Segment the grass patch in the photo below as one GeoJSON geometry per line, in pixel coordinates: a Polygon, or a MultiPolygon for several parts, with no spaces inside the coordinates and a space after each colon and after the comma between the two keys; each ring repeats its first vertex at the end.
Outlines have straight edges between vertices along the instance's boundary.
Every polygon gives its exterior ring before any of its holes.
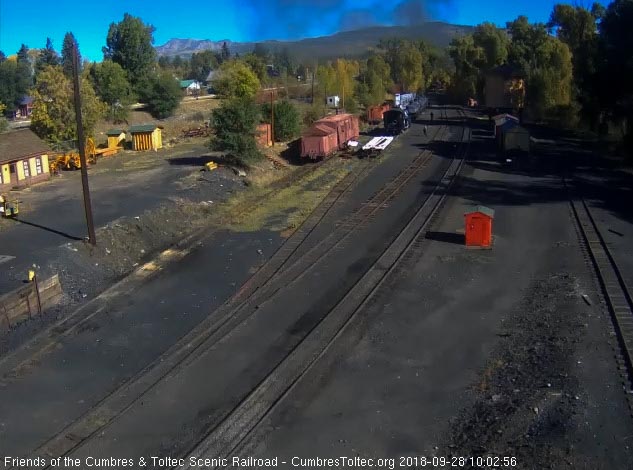
{"type": "Polygon", "coordinates": [[[233,230],[249,232],[264,229],[288,233],[298,227],[328,193],[336,183],[344,177],[358,165],[358,160],[346,161],[334,159],[284,186],[271,189],[270,185],[253,186],[249,190],[234,197],[221,209],[223,213],[221,217],[223,225],[233,230]]]}

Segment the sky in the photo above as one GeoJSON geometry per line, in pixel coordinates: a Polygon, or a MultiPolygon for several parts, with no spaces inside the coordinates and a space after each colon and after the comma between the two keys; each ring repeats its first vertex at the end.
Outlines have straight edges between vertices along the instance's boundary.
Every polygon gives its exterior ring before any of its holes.
{"type": "MultiPolygon", "coordinates": [[[[546,22],[554,4],[563,0],[488,0],[484,2],[477,0],[210,0],[199,2],[179,2],[172,0],[45,0],[0,0],[0,49],[7,55],[15,54],[23,42],[30,48],[43,48],[49,36],[56,50],[60,50],[65,32],[72,31],[78,41],[82,56],[93,61],[102,61],[102,51],[110,23],[120,21],[126,12],[139,17],[155,27],[155,45],[161,45],[173,38],[182,38],[242,41],[279,40],[321,36],[370,25],[416,24],[430,20],[444,21],[456,24],[475,25],[488,20],[501,26],[520,15],[526,15],[532,21],[546,22]]],[[[590,0],[577,0],[573,2],[589,6],[590,0]]]]}

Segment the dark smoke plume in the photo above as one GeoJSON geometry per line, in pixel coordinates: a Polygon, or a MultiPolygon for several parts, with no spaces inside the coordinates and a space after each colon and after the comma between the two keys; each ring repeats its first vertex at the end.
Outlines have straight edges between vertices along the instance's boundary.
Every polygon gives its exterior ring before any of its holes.
{"type": "Polygon", "coordinates": [[[450,5],[452,0],[367,0],[363,1],[345,0],[242,0],[239,7],[244,11],[244,25],[248,30],[248,36],[255,40],[268,39],[294,39],[332,34],[339,31],[357,29],[369,26],[382,25],[413,25],[437,19],[442,8],[450,5]]]}

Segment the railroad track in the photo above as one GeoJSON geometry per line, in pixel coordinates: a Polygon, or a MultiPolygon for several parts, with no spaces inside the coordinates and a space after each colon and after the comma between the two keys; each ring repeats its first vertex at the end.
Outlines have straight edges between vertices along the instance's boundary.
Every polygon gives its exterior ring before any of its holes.
{"type": "Polygon", "coordinates": [[[612,319],[620,348],[622,356],[618,358],[619,366],[630,409],[633,413],[633,297],[631,291],[617,263],[601,233],[599,225],[595,220],[587,203],[582,197],[570,187],[565,178],[562,179],[569,193],[571,209],[583,239],[612,319]]]}
{"type": "MultiPolygon", "coordinates": [[[[468,151],[470,134],[463,127],[461,142],[456,155],[444,172],[440,181],[433,191],[399,235],[361,279],[329,313],[315,325],[301,341],[226,418],[192,449],[189,455],[198,458],[218,459],[227,458],[254,432],[263,419],[277,407],[301,379],[305,377],[336,340],[345,333],[346,328],[392,275],[396,274],[411,257],[411,252],[419,253],[423,244],[426,230],[443,203],[462,167],[468,151]]],[[[187,470],[193,468],[186,458],[185,465],[176,468],[187,470]]],[[[225,468],[220,465],[203,468],[225,468]]]]}
{"type": "MultiPolygon", "coordinates": [[[[64,456],[83,444],[125,411],[162,379],[177,368],[186,366],[201,351],[210,347],[246,320],[260,304],[283,288],[287,288],[296,281],[296,272],[303,273],[319,259],[337,246],[353,231],[358,228],[368,219],[384,208],[428,162],[431,157],[429,152],[422,152],[413,163],[396,177],[397,182],[386,185],[371,198],[373,202],[364,204],[353,216],[357,223],[355,227],[343,226],[333,232],[339,235],[329,237],[329,242],[320,242],[286,269],[285,262],[300,246],[302,242],[322,218],[326,216],[337,201],[355,185],[359,175],[346,177],[314,212],[296,233],[296,237],[289,239],[273,258],[273,263],[259,270],[247,285],[241,289],[236,296],[219,308],[216,312],[181,339],[157,360],[145,368],[125,384],[104,398],[89,411],[36,450],[37,455],[64,456]]],[[[439,128],[434,136],[446,132],[445,128],[439,128]]]]}

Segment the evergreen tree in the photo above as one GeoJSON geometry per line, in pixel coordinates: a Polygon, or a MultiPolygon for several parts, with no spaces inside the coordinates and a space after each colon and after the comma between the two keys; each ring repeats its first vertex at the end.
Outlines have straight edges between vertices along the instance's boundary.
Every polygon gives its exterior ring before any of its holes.
{"type": "Polygon", "coordinates": [[[62,49],[62,54],[61,63],[64,73],[68,77],[72,77],[73,73],[73,57],[74,49],[76,46],[78,58],[77,64],[81,69],[81,56],[79,52],[78,44],[72,32],[67,32],[64,37],[62,49]]]}
{"type": "Polygon", "coordinates": [[[230,59],[231,55],[230,51],[226,42],[224,42],[222,46],[221,52],[221,56],[222,62],[226,61],[230,59]]]}
{"type": "Polygon", "coordinates": [[[146,25],[141,19],[126,13],[122,21],[118,23],[112,23],[109,28],[106,40],[106,45],[103,49],[104,59],[109,59],[118,64],[126,71],[129,80],[138,93],[143,82],[152,74],[156,58],[156,52],[153,46],[153,39],[154,26],[146,25]]]}
{"type": "Polygon", "coordinates": [[[17,62],[15,80],[15,86],[17,94],[16,93],[14,104],[18,104],[22,97],[27,94],[33,84],[31,63],[29,57],[29,51],[26,45],[22,44],[22,45],[17,55],[17,62]]]}
{"type": "Polygon", "coordinates": [[[41,52],[36,62],[36,74],[40,72],[45,66],[50,65],[54,66],[59,64],[59,58],[57,53],[53,47],[52,40],[49,38],[47,38],[46,46],[41,52]]]}

